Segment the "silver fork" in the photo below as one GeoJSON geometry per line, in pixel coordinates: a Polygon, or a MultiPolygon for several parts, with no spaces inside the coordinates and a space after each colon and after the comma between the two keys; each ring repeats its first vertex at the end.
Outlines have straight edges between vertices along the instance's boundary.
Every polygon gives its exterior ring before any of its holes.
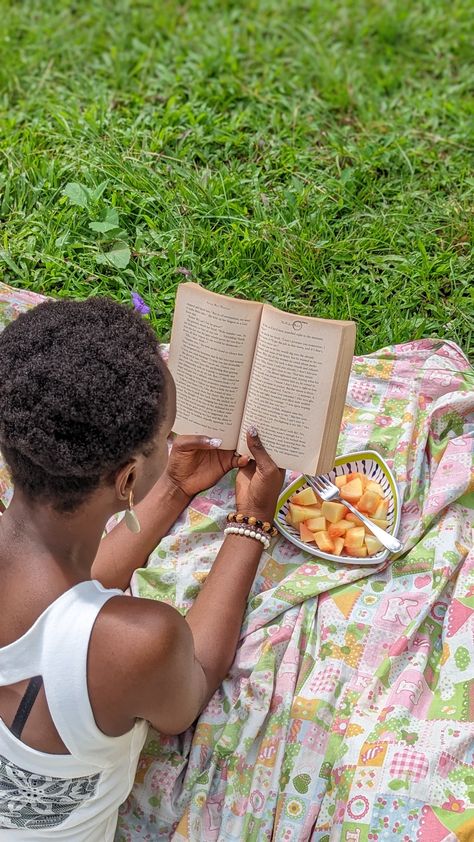
{"type": "Polygon", "coordinates": [[[388,549],[392,552],[398,552],[402,549],[403,545],[399,540],[375,524],[348,502],[340,497],[340,493],[338,487],[323,476],[313,477],[305,475],[305,479],[313,490],[320,496],[322,500],[327,502],[336,500],[345,506],[359,518],[368,528],[377,539],[388,549]]]}

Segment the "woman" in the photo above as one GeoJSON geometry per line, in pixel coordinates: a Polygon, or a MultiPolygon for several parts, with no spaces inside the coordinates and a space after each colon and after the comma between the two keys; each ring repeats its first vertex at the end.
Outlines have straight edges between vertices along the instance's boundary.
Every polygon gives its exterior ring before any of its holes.
{"type": "Polygon", "coordinates": [[[177,438],[168,459],[167,440],[175,418],[175,386],[161,358],[155,334],[139,315],[105,298],[81,302],[47,302],[21,316],[0,335],[0,446],[10,469],[15,490],[11,504],[1,518],[0,571],[3,598],[0,619],[0,839],[97,841],[113,840],[118,807],[130,791],[148,723],[165,734],[178,734],[191,725],[225,676],[234,657],[245,606],[271,522],[282,477],[252,429],[247,442],[256,462],[219,450],[220,440],[197,437],[177,438]],[[205,585],[185,619],[168,604],[123,595],[134,569],[143,564],[195,493],[213,485],[232,467],[240,467],[236,481],[236,510],[255,526],[227,534],[205,585]],[[106,523],[115,512],[126,510],[125,518],[101,541],[106,523]]]}

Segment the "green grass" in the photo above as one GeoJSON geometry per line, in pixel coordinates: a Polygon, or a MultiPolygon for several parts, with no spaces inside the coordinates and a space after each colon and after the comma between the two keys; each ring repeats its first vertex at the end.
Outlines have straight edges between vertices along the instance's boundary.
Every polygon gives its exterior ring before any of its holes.
{"type": "Polygon", "coordinates": [[[101,292],[126,301],[134,288],[153,306],[153,322],[163,338],[169,334],[176,284],[189,277],[217,291],[267,300],[282,308],[331,318],[354,318],[359,324],[358,352],[367,352],[389,343],[435,335],[452,339],[473,355],[474,299],[472,280],[473,183],[472,0],[216,0],[22,0],[2,3],[0,21],[0,275],[5,282],[55,295],[83,297],[101,292]],[[86,208],[73,204],[62,192],[69,181],[99,189],[86,208]],[[121,241],[118,269],[103,254],[111,250],[113,240],[121,241]],[[104,220],[108,210],[109,232],[90,230],[89,222],[104,220]]]}

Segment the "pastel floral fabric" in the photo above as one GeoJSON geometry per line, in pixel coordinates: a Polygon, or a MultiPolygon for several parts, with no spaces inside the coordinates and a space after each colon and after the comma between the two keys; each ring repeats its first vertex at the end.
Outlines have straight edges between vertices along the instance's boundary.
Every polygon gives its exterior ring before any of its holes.
{"type": "MultiPolygon", "coordinates": [[[[373,355],[355,358],[339,445],[341,454],[367,447],[379,451],[393,468],[403,500],[402,525],[403,555],[381,568],[351,568],[316,560],[278,537],[263,556],[249,599],[234,665],[194,727],[178,738],[163,737],[151,731],[141,759],[134,790],[122,810],[115,842],[225,842],[341,842],[449,842],[474,840],[474,561],[473,536],[474,374],[458,347],[438,340],[424,340],[384,349],[373,355]]],[[[217,487],[197,497],[133,582],[137,594],[167,601],[185,613],[200,590],[220,545],[226,513],[234,507],[233,478],[227,477],[217,487]]]]}
{"type": "MultiPolygon", "coordinates": [[[[383,349],[372,356],[355,357],[338,451],[344,454],[365,447],[380,451],[394,471],[403,500],[402,525],[403,554],[382,567],[352,568],[312,558],[278,537],[264,554],[249,598],[237,654],[228,675],[193,727],[178,737],[164,737],[151,730],[141,758],[133,792],[122,808],[115,842],[208,842],[273,840],[277,842],[449,842],[474,840],[474,374],[464,354],[452,343],[429,339],[383,349]]],[[[214,488],[196,498],[150,558],[149,566],[135,575],[134,593],[169,602],[184,614],[198,594],[220,546],[225,516],[234,506],[233,477],[228,476],[214,488]]],[[[35,301],[26,294],[0,287],[0,320],[7,321],[35,301]]],[[[0,491],[6,503],[11,492],[6,471],[0,472],[0,491]]]]}

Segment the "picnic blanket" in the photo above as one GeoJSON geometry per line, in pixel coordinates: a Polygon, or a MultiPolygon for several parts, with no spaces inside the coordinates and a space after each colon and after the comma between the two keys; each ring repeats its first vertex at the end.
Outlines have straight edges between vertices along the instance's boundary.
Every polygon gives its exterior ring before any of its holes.
{"type": "MultiPolygon", "coordinates": [[[[115,842],[262,840],[281,842],[388,842],[474,840],[474,572],[473,527],[474,375],[464,354],[452,343],[429,339],[386,348],[370,356],[355,357],[338,451],[346,453],[366,447],[380,451],[394,471],[403,499],[402,532],[404,554],[382,567],[352,568],[315,559],[278,537],[263,554],[250,596],[233,667],[193,727],[178,737],[165,737],[151,730],[140,762],[134,789],[122,808],[115,842]]],[[[134,576],[134,593],[170,602],[185,614],[198,593],[220,546],[225,515],[234,507],[233,476],[228,474],[216,487],[196,498],[150,558],[149,566],[134,576]]],[[[0,324],[39,300],[35,297],[0,285],[0,324]]],[[[11,491],[5,470],[0,470],[0,493],[6,502],[11,491]]]]}
{"type": "MultiPolygon", "coordinates": [[[[339,445],[340,454],[366,447],[379,451],[393,468],[403,500],[402,533],[404,555],[381,568],[352,568],[315,559],[278,537],[264,554],[249,599],[235,661],[227,677],[198,720],[197,725],[178,738],[160,736],[152,730],[141,759],[134,790],[122,810],[115,842],[163,840],[202,842],[276,840],[280,842],[334,842],[474,840],[474,566],[473,533],[474,375],[464,355],[453,343],[425,340],[383,349],[376,354],[355,358],[339,445]]],[[[221,543],[225,515],[234,507],[233,476],[228,476],[213,489],[197,497],[150,559],[148,569],[137,572],[133,585],[137,594],[170,602],[185,614],[198,593],[221,543]]]]}

